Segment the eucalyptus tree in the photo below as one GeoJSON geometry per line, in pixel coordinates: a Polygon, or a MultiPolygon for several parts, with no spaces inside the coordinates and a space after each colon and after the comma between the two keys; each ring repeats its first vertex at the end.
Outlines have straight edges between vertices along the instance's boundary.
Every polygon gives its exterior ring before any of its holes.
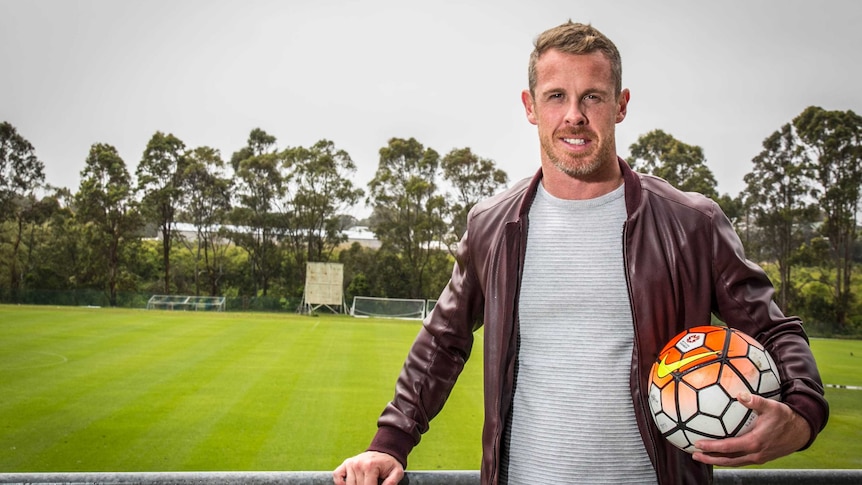
{"type": "Polygon", "coordinates": [[[654,130],[642,136],[629,148],[631,156],[629,161],[634,169],[660,177],[664,179],[681,190],[698,192],[715,200],[719,197],[716,188],[716,180],[710,169],[706,166],[704,153],[701,147],[687,144],[678,140],[671,135],[661,130],[654,130]]]}
{"type": "Polygon", "coordinates": [[[453,149],[442,158],[441,165],[443,177],[454,190],[454,200],[450,202],[448,210],[450,217],[450,232],[444,239],[449,247],[460,239],[466,230],[467,215],[474,205],[480,201],[493,195],[504,187],[508,181],[508,176],[505,171],[497,168],[493,160],[480,157],[472,152],[470,147],[453,149]]]}
{"type": "Polygon", "coordinates": [[[206,277],[207,292],[212,296],[220,295],[226,255],[229,246],[225,225],[231,206],[232,179],[227,175],[225,164],[218,150],[207,146],[196,148],[188,153],[185,167],[181,177],[182,196],[180,200],[180,219],[194,225],[196,236],[193,240],[179,238],[195,259],[194,281],[196,294],[200,294],[201,281],[199,275],[202,271],[206,277]]]}
{"type": "Polygon", "coordinates": [[[407,139],[393,138],[380,150],[379,164],[374,177],[369,184],[368,204],[373,208],[371,228],[381,242],[382,249],[399,253],[404,261],[410,283],[404,295],[388,295],[421,298],[430,290],[425,288],[426,272],[437,250],[438,236],[446,231],[445,212],[446,205],[444,197],[438,194],[436,181],[441,158],[435,150],[425,147],[414,138],[407,139]]]}
{"type": "Polygon", "coordinates": [[[763,150],[752,160],[753,170],[745,175],[747,203],[758,232],[757,240],[760,252],[778,264],[780,279],[778,302],[782,309],[787,311],[792,295],[791,263],[795,254],[804,242],[804,228],[812,224],[817,216],[817,208],[810,198],[813,189],[810,177],[811,165],[803,146],[792,125],[787,123],[763,141],[763,150]]]}
{"type": "Polygon", "coordinates": [[[162,247],[162,261],[164,272],[164,294],[171,294],[171,267],[170,254],[175,235],[175,220],[183,190],[181,178],[187,165],[185,144],[172,134],[167,134],[157,131],[148,142],[136,172],[139,192],[142,196],[141,203],[141,212],[146,221],[156,224],[161,235],[162,247]]]}
{"type": "Polygon", "coordinates": [[[231,160],[235,175],[235,203],[230,215],[235,227],[231,234],[236,244],[245,249],[249,256],[252,283],[254,293],[266,296],[272,279],[278,272],[281,265],[281,256],[277,242],[284,236],[288,226],[286,200],[289,178],[283,155],[277,151],[275,138],[257,127],[251,133],[246,146],[234,153],[231,160]]]}
{"type": "Polygon", "coordinates": [[[299,147],[289,149],[284,152],[285,162],[292,172],[291,188],[292,223],[290,230],[293,239],[296,243],[297,262],[310,261],[328,261],[336,247],[345,241],[343,222],[347,220],[343,215],[362,199],[365,191],[354,186],[352,178],[356,171],[356,166],[347,152],[336,148],[333,142],[326,140],[321,140],[309,148],[299,147]]]}
{"type": "Polygon", "coordinates": [[[232,168],[234,172],[238,172],[243,161],[256,156],[273,153],[276,151],[276,144],[277,140],[275,136],[269,134],[260,128],[253,128],[250,132],[246,145],[233,153],[230,162],[232,168]]]}
{"type": "Polygon", "coordinates": [[[51,187],[48,194],[38,202],[41,207],[40,224],[32,224],[31,239],[36,241],[28,246],[32,253],[32,265],[29,276],[29,285],[34,288],[53,290],[75,289],[82,273],[82,255],[86,254],[86,250],[82,248],[85,244],[84,230],[85,226],[77,223],[72,212],[73,194],[68,188],[51,187]]]}
{"type": "Polygon", "coordinates": [[[86,226],[86,259],[87,279],[104,287],[108,294],[109,302],[114,307],[117,303],[117,289],[127,275],[123,273],[125,263],[123,245],[132,242],[139,237],[140,220],[135,201],[135,190],[125,163],[113,146],[106,144],[94,144],[91,148],[82,171],[79,188],[74,197],[75,211],[77,220],[86,226]]]}
{"type": "Polygon", "coordinates": [[[858,212],[862,195],[862,117],[851,111],[829,111],[811,105],[793,120],[793,124],[804,143],[814,165],[814,177],[819,185],[819,203],[825,217],[821,232],[829,241],[835,273],[834,289],[835,323],[837,331],[844,331],[847,324],[852,297],[851,281],[853,265],[853,249],[857,238],[858,212]]]}
{"type": "Polygon", "coordinates": [[[36,157],[33,145],[17,132],[16,128],[8,122],[1,122],[0,127],[0,220],[11,220],[14,226],[11,232],[11,251],[8,262],[9,270],[9,287],[12,293],[13,299],[17,299],[17,294],[22,282],[23,272],[20,267],[20,252],[26,224],[34,220],[39,213],[37,190],[45,185],[44,163],[36,157]]]}

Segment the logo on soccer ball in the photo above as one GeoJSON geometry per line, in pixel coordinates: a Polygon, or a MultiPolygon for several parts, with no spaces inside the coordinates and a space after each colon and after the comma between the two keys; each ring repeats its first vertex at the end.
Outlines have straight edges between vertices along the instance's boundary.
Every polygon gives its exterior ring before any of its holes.
{"type": "Polygon", "coordinates": [[[680,339],[676,346],[679,350],[683,353],[687,352],[691,350],[702,346],[704,341],[705,335],[704,333],[691,333],[687,335],[686,334],[685,338],[680,339]]]}
{"type": "Polygon", "coordinates": [[[660,362],[656,371],[656,377],[663,378],[687,365],[719,353],[714,351],[694,355],[669,364],[666,363],[666,356],[664,356],[660,362]]]}

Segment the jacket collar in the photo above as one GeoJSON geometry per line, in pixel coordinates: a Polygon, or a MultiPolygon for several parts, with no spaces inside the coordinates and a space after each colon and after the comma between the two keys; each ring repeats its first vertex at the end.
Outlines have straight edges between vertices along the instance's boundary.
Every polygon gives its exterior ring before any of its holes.
{"type": "MultiPolygon", "coordinates": [[[[625,197],[627,214],[630,218],[640,204],[642,195],[640,178],[622,158],[618,157],[617,158],[621,170],[625,186],[625,197]]],[[[519,208],[518,215],[521,220],[525,219],[535,197],[538,187],[543,175],[540,167],[530,181],[527,190],[519,208]]]]}
{"type": "Polygon", "coordinates": [[[626,207],[628,218],[631,218],[635,211],[640,206],[643,193],[640,178],[622,158],[618,157],[618,161],[620,165],[625,185],[625,195],[626,207]]]}

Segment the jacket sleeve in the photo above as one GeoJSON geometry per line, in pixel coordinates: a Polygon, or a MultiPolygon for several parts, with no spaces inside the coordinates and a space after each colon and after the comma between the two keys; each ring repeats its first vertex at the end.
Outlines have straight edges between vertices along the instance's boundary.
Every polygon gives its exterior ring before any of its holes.
{"type": "Polygon", "coordinates": [[[428,430],[430,420],[440,412],[469,356],[473,345],[473,332],[481,325],[480,320],[483,298],[471,260],[468,234],[465,234],[458,246],[452,277],[440,296],[433,311],[425,320],[410,350],[397,380],[394,398],[385,408],[378,421],[378,430],[367,450],[383,452],[394,456],[406,468],[407,456],[420,440],[422,434],[428,430]]]}
{"type": "Polygon", "coordinates": [[[810,441],[802,448],[807,448],[825,426],[828,418],[829,410],[819,372],[801,321],[798,317],[785,316],[773,300],[774,288],[762,268],[745,258],[742,244],[730,222],[716,205],[714,218],[713,246],[716,281],[717,314],[730,326],[738,328],[761,342],[776,363],[781,381],[782,401],[807,421],[811,429],[810,441]]]}

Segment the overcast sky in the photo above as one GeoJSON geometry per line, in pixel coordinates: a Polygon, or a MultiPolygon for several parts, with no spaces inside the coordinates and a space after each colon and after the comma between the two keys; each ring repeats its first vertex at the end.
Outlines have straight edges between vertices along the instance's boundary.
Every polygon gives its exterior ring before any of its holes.
{"type": "Polygon", "coordinates": [[[526,84],[526,66],[535,35],[568,20],[592,24],[616,42],[623,59],[623,85],[632,91],[627,117],[617,128],[618,152],[625,158],[638,136],[659,128],[686,143],[702,147],[721,193],[738,194],[764,139],[809,106],[862,113],[862,1],[736,0],[710,1],[455,1],[311,0],[306,1],[172,0],[84,1],[64,0],[0,0],[0,120],[12,123],[45,163],[48,183],[77,190],[90,145],[103,142],[115,146],[133,174],[149,139],[157,131],[174,134],[190,148],[206,145],[218,148],[225,160],[245,144],[250,131],[257,126],[278,138],[278,147],[308,146],[325,137],[349,153],[357,166],[356,183],[363,188],[376,172],[379,151],[391,137],[413,138],[444,155],[454,148],[469,147],[480,156],[492,159],[513,181],[532,175],[540,164],[535,126],[528,124],[519,97],[526,84]]]}

